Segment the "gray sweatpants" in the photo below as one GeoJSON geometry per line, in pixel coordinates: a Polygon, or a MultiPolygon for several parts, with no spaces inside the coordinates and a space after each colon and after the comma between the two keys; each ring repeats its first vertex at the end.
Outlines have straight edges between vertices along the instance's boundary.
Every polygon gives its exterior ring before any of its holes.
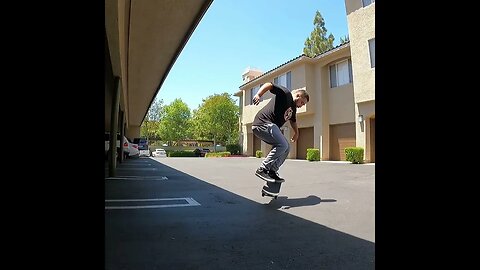
{"type": "Polygon", "coordinates": [[[269,153],[263,161],[261,167],[265,169],[270,170],[277,172],[281,166],[284,162],[289,153],[290,148],[289,143],[282,133],[280,129],[276,124],[271,123],[258,126],[252,126],[253,134],[262,140],[266,143],[272,145],[273,147],[269,153]]]}

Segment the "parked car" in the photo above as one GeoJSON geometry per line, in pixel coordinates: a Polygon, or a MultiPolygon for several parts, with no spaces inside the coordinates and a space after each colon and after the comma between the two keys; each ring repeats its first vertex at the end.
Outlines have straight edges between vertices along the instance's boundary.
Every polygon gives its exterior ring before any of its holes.
{"type": "Polygon", "coordinates": [[[134,138],[133,143],[138,144],[139,154],[139,156],[150,156],[151,154],[149,148],[148,142],[146,138],[134,138]]]}
{"type": "Polygon", "coordinates": [[[126,138],[126,143],[128,143],[128,150],[129,152],[128,157],[139,157],[139,149],[138,144],[136,144],[129,140],[128,138],[124,137],[125,140],[126,138]]]}
{"type": "Polygon", "coordinates": [[[152,156],[155,157],[166,157],[167,155],[166,156],[166,151],[163,149],[154,149],[156,150],[152,152],[152,156]]]}
{"type": "MultiPolygon", "coordinates": [[[[138,145],[131,143],[124,135],[123,137],[122,144],[123,148],[124,158],[135,156],[138,156],[139,152],[138,149],[138,145]]],[[[109,150],[110,134],[106,131],[104,136],[105,142],[105,158],[107,158],[108,152],[109,150]]],[[[120,151],[120,134],[117,134],[117,139],[116,143],[117,153],[121,152],[120,151]]]]}
{"type": "Polygon", "coordinates": [[[198,148],[194,150],[195,155],[198,156],[203,157],[208,153],[210,152],[210,149],[206,148],[198,148]]]}

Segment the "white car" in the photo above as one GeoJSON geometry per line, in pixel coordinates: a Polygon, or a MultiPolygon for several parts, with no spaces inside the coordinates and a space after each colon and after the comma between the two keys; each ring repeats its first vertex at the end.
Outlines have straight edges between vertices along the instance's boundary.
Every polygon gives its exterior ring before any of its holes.
{"type": "Polygon", "coordinates": [[[149,157],[150,155],[150,151],[147,149],[145,150],[141,149],[143,150],[139,150],[139,157],[142,156],[144,156],[149,157]]]}
{"type": "Polygon", "coordinates": [[[167,155],[166,156],[166,151],[163,149],[154,149],[156,150],[152,152],[152,156],[155,157],[166,157],[167,155]]]}
{"type": "MultiPolygon", "coordinates": [[[[138,145],[130,142],[129,139],[124,136],[123,137],[123,149],[125,157],[138,156],[139,154],[138,145]]],[[[105,157],[107,157],[107,153],[109,149],[109,133],[105,132],[105,157]]],[[[121,135],[117,134],[117,143],[116,141],[117,147],[117,151],[119,151],[120,145],[120,136],[121,135]]]]}
{"type": "MultiPolygon", "coordinates": [[[[139,153],[138,144],[135,144],[131,142],[128,138],[124,137],[124,141],[128,142],[128,147],[129,157],[133,157],[131,156],[138,157],[139,155],[139,153]]],[[[125,145],[127,143],[124,143],[124,147],[125,145]]]]}
{"type": "Polygon", "coordinates": [[[149,148],[148,141],[146,138],[134,138],[133,143],[137,144],[138,145],[139,153],[139,157],[142,156],[147,156],[147,157],[151,156],[149,148]]]}

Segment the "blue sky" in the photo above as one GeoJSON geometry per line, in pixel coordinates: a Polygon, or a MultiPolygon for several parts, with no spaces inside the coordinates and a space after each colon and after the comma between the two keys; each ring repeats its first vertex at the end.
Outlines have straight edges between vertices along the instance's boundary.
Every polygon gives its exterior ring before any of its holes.
{"type": "Polygon", "coordinates": [[[334,45],[338,45],[341,37],[348,35],[347,21],[344,0],[214,0],[180,54],[158,93],[157,98],[163,99],[165,105],[169,104],[176,98],[180,98],[188,105],[191,110],[197,109],[204,99],[211,95],[225,92],[232,94],[239,90],[239,86],[243,84],[241,75],[247,67],[256,68],[266,72],[302,54],[305,40],[310,34],[314,27],[313,20],[317,10],[324,16],[326,29],[335,36],[334,45]]]}

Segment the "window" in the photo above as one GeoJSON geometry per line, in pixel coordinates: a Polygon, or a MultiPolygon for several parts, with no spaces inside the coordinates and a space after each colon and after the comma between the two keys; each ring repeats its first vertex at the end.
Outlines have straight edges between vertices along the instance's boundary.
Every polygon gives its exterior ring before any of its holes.
{"type": "Polygon", "coordinates": [[[248,105],[252,105],[252,99],[253,97],[252,93],[253,89],[249,89],[251,90],[248,90],[247,94],[248,92],[248,95],[246,97],[248,101],[249,102],[245,104],[248,105]]]}
{"type": "MultiPolygon", "coordinates": [[[[255,86],[256,87],[250,89],[249,91],[250,95],[249,99],[249,103],[247,104],[252,105],[253,105],[253,97],[256,95],[260,88],[260,85],[259,85],[255,86]]],[[[260,101],[261,101],[264,99],[261,97],[260,101]]]]}
{"type": "Polygon", "coordinates": [[[253,93],[252,95],[253,88],[251,88],[251,89],[247,91],[246,99],[247,99],[245,104],[248,105],[252,105],[253,103],[252,101],[253,97],[253,93]]]}
{"type": "Polygon", "coordinates": [[[363,7],[365,7],[375,2],[375,0],[362,0],[363,7]]]}
{"type": "Polygon", "coordinates": [[[369,50],[371,66],[373,69],[375,66],[375,38],[368,40],[369,46],[369,50]]]}
{"type": "MultiPolygon", "coordinates": [[[[260,85],[255,86],[252,90],[252,101],[253,99],[253,98],[258,92],[260,88],[260,85]]],[[[261,101],[264,99],[261,97],[260,100],[261,101]]]]}
{"type": "Polygon", "coordinates": [[[329,67],[330,71],[330,87],[333,88],[335,87],[344,85],[353,82],[353,78],[352,69],[351,59],[348,59],[332,65],[329,67]]]}
{"type": "Polygon", "coordinates": [[[275,77],[274,79],[274,83],[280,85],[284,86],[285,87],[290,90],[291,90],[291,73],[290,71],[286,73],[285,73],[278,77],[275,77]]]}

